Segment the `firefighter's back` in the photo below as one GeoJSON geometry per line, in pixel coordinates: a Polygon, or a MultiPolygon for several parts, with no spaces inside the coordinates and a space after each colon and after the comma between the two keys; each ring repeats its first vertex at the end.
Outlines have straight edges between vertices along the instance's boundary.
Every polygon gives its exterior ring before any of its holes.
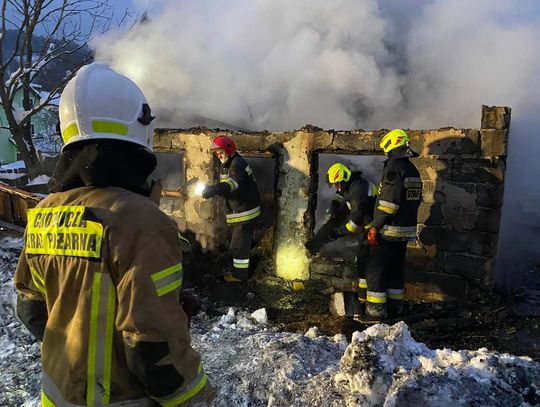
{"type": "Polygon", "coordinates": [[[163,212],[149,199],[122,188],[109,187],[103,188],[83,187],[49,195],[30,213],[26,239],[26,253],[31,272],[43,288],[49,314],[43,340],[42,353],[44,376],[43,388],[46,394],[60,393],[66,401],[80,405],[100,404],[145,398],[141,384],[128,369],[121,332],[116,329],[118,307],[129,308],[132,304],[118,304],[117,288],[140,248],[141,241],[156,233],[165,232],[172,236],[175,232],[175,226],[163,212]]]}

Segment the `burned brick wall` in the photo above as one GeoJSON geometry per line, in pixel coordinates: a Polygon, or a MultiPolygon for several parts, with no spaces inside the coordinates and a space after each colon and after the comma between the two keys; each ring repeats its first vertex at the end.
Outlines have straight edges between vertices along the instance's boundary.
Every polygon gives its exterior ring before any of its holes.
{"type": "MultiPolygon", "coordinates": [[[[507,141],[510,123],[510,109],[506,107],[482,107],[481,129],[463,129],[445,128],[433,130],[408,130],[411,140],[411,147],[421,155],[414,160],[420,172],[424,187],[423,199],[419,212],[418,242],[409,246],[407,268],[408,292],[415,296],[441,295],[462,296],[467,294],[471,282],[487,285],[491,282],[496,254],[502,203],[507,141]]],[[[217,200],[205,200],[193,194],[189,181],[195,178],[203,182],[214,182],[217,164],[208,149],[215,135],[228,134],[234,138],[241,153],[254,157],[271,157],[276,160],[276,184],[272,260],[274,274],[287,280],[319,281],[338,290],[352,290],[356,283],[353,265],[308,257],[303,244],[313,233],[316,204],[318,154],[324,153],[358,155],[380,155],[379,140],[388,130],[366,131],[325,131],[312,126],[307,126],[299,130],[288,132],[267,132],[249,133],[198,128],[187,130],[157,129],[154,143],[156,152],[182,152],[185,164],[184,175],[189,185],[180,192],[165,194],[162,208],[177,219],[180,229],[189,231],[197,240],[204,251],[217,250],[224,237],[221,207],[217,200]]]]}

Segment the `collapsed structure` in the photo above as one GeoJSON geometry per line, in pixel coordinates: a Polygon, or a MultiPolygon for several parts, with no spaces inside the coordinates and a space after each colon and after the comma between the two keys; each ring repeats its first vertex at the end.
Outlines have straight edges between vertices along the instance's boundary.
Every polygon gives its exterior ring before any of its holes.
{"type": "MultiPolygon", "coordinates": [[[[314,233],[318,188],[318,156],[325,153],[365,156],[382,155],[377,143],[387,130],[367,131],[325,131],[312,126],[307,127],[289,132],[235,132],[198,128],[187,130],[160,129],[156,131],[154,145],[159,162],[168,161],[161,205],[163,210],[176,219],[181,230],[194,237],[204,251],[217,251],[224,241],[226,228],[222,220],[222,208],[216,200],[205,200],[192,193],[194,179],[204,182],[215,180],[217,167],[209,150],[213,138],[220,134],[231,134],[243,155],[259,161],[258,165],[252,165],[257,176],[263,169],[267,178],[257,180],[262,193],[263,219],[259,236],[270,249],[262,254],[272,258],[273,271],[277,276],[290,281],[316,281],[339,291],[354,290],[354,265],[335,259],[309,258],[302,244],[314,233]]],[[[423,184],[423,197],[419,212],[418,242],[410,244],[407,259],[407,297],[441,299],[446,295],[454,297],[468,296],[476,285],[490,286],[496,256],[504,188],[504,179],[510,121],[510,108],[482,106],[481,129],[464,129],[446,128],[431,130],[408,130],[412,149],[421,155],[413,161],[420,172],[423,184]]],[[[26,221],[26,209],[35,206],[40,197],[0,186],[0,219],[23,226],[26,221]]]]}
{"type": "MultiPolygon", "coordinates": [[[[353,290],[355,284],[353,264],[340,263],[337,259],[309,258],[302,244],[313,234],[318,190],[318,155],[327,153],[370,156],[382,154],[377,144],[387,130],[369,131],[325,131],[310,125],[290,132],[235,132],[197,128],[186,130],[161,129],[156,131],[154,146],[158,155],[176,153],[174,160],[178,168],[177,184],[182,192],[165,188],[161,208],[177,220],[181,230],[193,235],[204,251],[217,250],[224,239],[225,227],[220,222],[222,208],[214,201],[205,201],[192,192],[192,179],[210,183],[215,179],[216,165],[209,150],[212,138],[220,134],[231,134],[244,156],[263,159],[263,167],[274,169],[273,176],[257,183],[268,192],[263,194],[263,204],[267,217],[263,240],[271,240],[273,269],[277,276],[290,281],[316,280],[339,290],[353,290]]],[[[416,297],[467,296],[473,284],[487,285],[491,284],[497,247],[503,197],[505,165],[511,108],[482,106],[481,129],[465,129],[445,128],[433,130],[408,130],[412,149],[421,155],[413,161],[421,173],[424,190],[419,216],[418,242],[410,244],[407,263],[407,293],[416,297]]]]}

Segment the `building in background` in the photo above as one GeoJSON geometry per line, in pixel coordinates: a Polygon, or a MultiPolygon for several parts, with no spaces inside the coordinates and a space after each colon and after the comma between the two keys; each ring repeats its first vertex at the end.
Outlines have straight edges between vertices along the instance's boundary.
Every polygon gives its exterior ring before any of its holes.
{"type": "MultiPolygon", "coordinates": [[[[33,137],[35,147],[43,159],[57,155],[61,149],[62,143],[60,135],[57,128],[58,118],[58,109],[59,97],[52,99],[51,104],[43,109],[32,117],[31,124],[31,130],[33,137]]],[[[14,177],[21,178],[14,173],[21,174],[25,173],[24,162],[18,160],[17,147],[12,135],[8,128],[8,125],[3,107],[0,104],[0,182],[11,184],[14,177]]],[[[40,100],[47,98],[49,94],[41,90],[41,86],[37,84],[32,84],[30,95],[32,106],[40,104],[40,100]]],[[[23,91],[20,87],[16,92],[14,101],[14,105],[20,110],[20,115],[25,114],[22,107],[23,91]]]]}

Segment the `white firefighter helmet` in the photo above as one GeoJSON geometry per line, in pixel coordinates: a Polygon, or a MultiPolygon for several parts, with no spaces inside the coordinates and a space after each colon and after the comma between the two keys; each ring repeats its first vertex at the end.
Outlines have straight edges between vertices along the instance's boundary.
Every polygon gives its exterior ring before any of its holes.
{"type": "Polygon", "coordinates": [[[61,133],[65,146],[84,140],[105,139],[121,140],[141,145],[152,151],[153,143],[154,127],[152,123],[153,117],[146,99],[140,88],[128,78],[116,72],[105,64],[99,63],[93,63],[81,68],[74,77],[69,81],[61,95],[59,110],[61,133]]]}

